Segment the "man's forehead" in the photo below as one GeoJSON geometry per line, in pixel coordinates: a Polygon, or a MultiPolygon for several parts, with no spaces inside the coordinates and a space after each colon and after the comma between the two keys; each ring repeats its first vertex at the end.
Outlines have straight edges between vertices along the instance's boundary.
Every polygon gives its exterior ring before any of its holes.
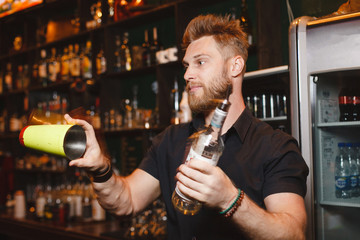
{"type": "Polygon", "coordinates": [[[214,40],[212,36],[206,36],[191,42],[185,52],[184,61],[189,61],[189,60],[198,58],[204,56],[212,56],[212,55],[220,53],[219,49],[218,49],[216,41],[214,40]]]}

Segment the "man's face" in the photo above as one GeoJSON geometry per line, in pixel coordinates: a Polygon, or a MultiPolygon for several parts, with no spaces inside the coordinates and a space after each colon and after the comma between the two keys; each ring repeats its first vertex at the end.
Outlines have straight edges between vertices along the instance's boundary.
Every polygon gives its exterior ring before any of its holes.
{"type": "Polygon", "coordinates": [[[193,112],[207,112],[213,110],[216,106],[216,101],[213,100],[225,98],[225,94],[228,86],[231,82],[227,73],[227,66],[223,56],[220,52],[214,39],[210,36],[205,36],[191,43],[188,47],[184,56],[183,63],[186,68],[186,71],[184,77],[187,83],[186,88],[189,95],[189,103],[190,107],[193,112]]]}

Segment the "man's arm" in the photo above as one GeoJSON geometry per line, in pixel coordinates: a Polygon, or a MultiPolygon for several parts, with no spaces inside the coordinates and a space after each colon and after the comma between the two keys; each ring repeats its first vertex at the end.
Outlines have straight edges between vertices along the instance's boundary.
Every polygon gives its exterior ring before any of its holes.
{"type": "MultiPolygon", "coordinates": [[[[231,217],[237,226],[252,239],[305,239],[306,216],[306,212],[303,198],[299,195],[292,193],[280,193],[270,195],[264,199],[266,210],[262,209],[245,194],[245,197],[236,211],[231,217]]],[[[226,174],[218,167],[213,166],[203,161],[193,160],[186,164],[182,164],[179,168],[177,175],[179,190],[186,195],[199,201],[210,207],[219,209],[219,212],[228,208],[236,198],[238,191],[226,174]]]]}
{"type": "Polygon", "coordinates": [[[262,209],[249,198],[250,197],[245,196],[240,206],[232,217],[234,222],[252,239],[305,239],[306,219],[306,213],[303,198],[299,195],[292,193],[280,193],[276,194],[273,194],[265,198],[266,210],[262,209]]]}
{"type": "Polygon", "coordinates": [[[117,215],[135,215],[144,209],[160,195],[160,185],[158,180],[146,172],[140,169],[136,169],[132,174],[127,177],[122,177],[113,175],[109,180],[103,183],[99,183],[93,182],[93,188],[98,197],[99,202],[104,208],[117,215]]]}
{"type": "MultiPolygon", "coordinates": [[[[143,209],[160,195],[160,184],[158,180],[143,170],[137,169],[130,175],[126,177],[115,176],[114,174],[105,182],[100,183],[96,182],[92,183],[100,204],[106,209],[118,215],[134,215],[143,209]]],[[[107,168],[110,163],[109,159],[105,157],[101,150],[93,128],[89,123],[83,120],[71,118],[68,114],[65,114],[65,118],[68,123],[81,125],[85,131],[87,141],[86,146],[86,150],[82,158],[77,159],[70,161],[69,165],[86,169],[89,172],[102,172],[107,168]]]]}

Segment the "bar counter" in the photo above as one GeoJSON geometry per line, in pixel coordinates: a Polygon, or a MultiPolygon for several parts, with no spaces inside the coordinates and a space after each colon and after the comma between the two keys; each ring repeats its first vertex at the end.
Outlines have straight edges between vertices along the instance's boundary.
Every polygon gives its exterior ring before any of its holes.
{"type": "Polygon", "coordinates": [[[64,227],[55,225],[51,223],[43,222],[27,219],[17,219],[4,213],[0,213],[0,239],[5,240],[20,240],[25,239],[30,240],[34,239],[39,240],[43,239],[46,240],[62,240],[66,239],[83,240],[112,240],[116,239],[125,240],[122,236],[120,222],[116,220],[97,222],[91,222],[71,223],[64,227]]]}

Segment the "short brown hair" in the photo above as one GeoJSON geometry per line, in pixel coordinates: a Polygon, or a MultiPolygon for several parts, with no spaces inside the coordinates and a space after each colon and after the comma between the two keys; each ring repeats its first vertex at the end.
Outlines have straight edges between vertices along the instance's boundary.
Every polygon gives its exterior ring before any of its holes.
{"type": "MultiPolygon", "coordinates": [[[[240,25],[239,20],[231,20],[229,15],[223,16],[219,16],[211,14],[206,15],[200,15],[191,20],[187,27],[183,36],[183,40],[182,45],[185,50],[188,47],[190,43],[204,36],[213,36],[221,50],[224,49],[229,50],[233,54],[242,56],[242,57],[246,63],[248,55],[248,49],[249,45],[247,41],[247,36],[240,25]]],[[[228,57],[232,56],[227,52],[223,52],[228,57]]]]}

